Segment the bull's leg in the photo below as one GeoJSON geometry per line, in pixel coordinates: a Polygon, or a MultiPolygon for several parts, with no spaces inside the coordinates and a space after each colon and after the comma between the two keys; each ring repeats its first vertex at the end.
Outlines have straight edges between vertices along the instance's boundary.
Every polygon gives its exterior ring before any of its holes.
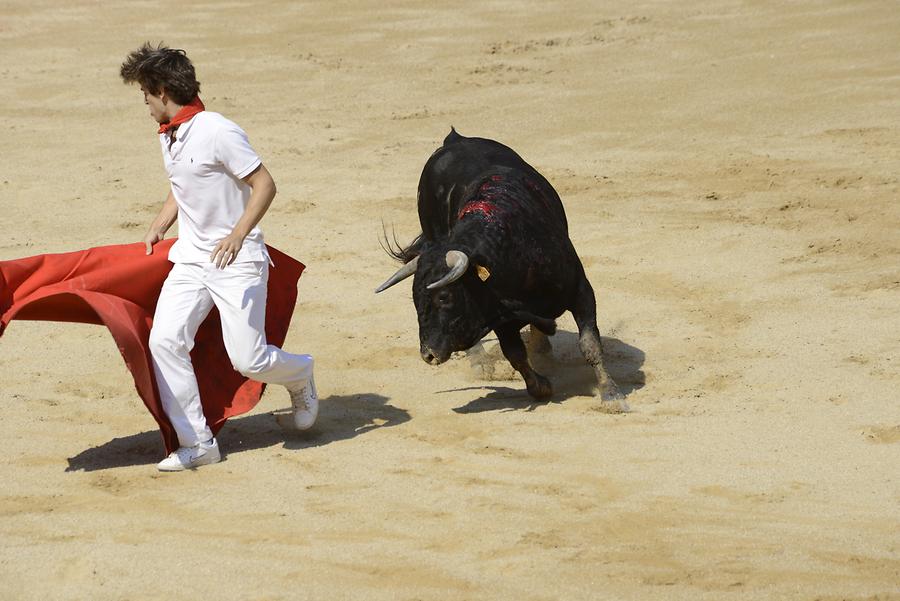
{"type": "Polygon", "coordinates": [[[552,386],[548,379],[534,371],[528,360],[527,350],[523,342],[518,328],[508,325],[504,325],[495,329],[502,352],[514,369],[520,373],[524,379],[529,394],[536,399],[546,399],[552,395],[552,386]]]}
{"type": "Polygon", "coordinates": [[[582,353],[587,361],[594,369],[598,381],[603,410],[610,412],[628,412],[629,408],[617,386],[605,369],[603,363],[601,340],[596,320],[596,301],[592,287],[586,278],[581,279],[575,301],[575,305],[571,310],[579,331],[579,345],[582,353]]]}
{"type": "Polygon", "coordinates": [[[528,355],[533,356],[536,354],[546,355],[552,353],[552,346],[549,337],[531,324],[525,343],[528,355]]]}

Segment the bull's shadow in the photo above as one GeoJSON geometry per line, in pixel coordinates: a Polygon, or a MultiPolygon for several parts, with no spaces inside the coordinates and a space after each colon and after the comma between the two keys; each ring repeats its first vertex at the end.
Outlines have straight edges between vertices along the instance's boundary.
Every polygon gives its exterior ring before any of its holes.
{"type": "MultiPolygon", "coordinates": [[[[551,339],[552,352],[548,354],[530,353],[531,363],[537,371],[551,380],[554,391],[548,402],[562,402],[574,396],[594,396],[598,387],[593,369],[588,365],[580,351],[577,333],[559,330],[551,339]]],[[[641,369],[646,358],[643,351],[616,338],[602,337],[604,364],[608,372],[626,398],[632,392],[645,386],[645,375],[641,369]]],[[[510,368],[509,372],[516,384],[509,386],[486,385],[461,388],[455,390],[489,390],[490,392],[452,410],[458,413],[476,413],[486,411],[526,410],[531,411],[546,403],[537,401],[528,395],[522,377],[510,368]]],[[[505,358],[499,355],[498,362],[505,362],[505,358]]]]}
{"type": "MultiPolygon", "coordinates": [[[[225,461],[228,454],[283,444],[285,449],[294,450],[326,445],[330,443],[355,437],[378,428],[395,426],[409,420],[411,415],[405,410],[389,405],[386,397],[375,394],[359,394],[344,396],[332,396],[321,400],[319,416],[313,429],[301,432],[282,428],[279,423],[281,416],[290,417],[290,410],[286,409],[229,419],[217,436],[225,461]]],[[[101,445],[88,449],[69,459],[66,471],[91,471],[156,463],[163,457],[161,437],[157,429],[115,439],[101,445]]]]}

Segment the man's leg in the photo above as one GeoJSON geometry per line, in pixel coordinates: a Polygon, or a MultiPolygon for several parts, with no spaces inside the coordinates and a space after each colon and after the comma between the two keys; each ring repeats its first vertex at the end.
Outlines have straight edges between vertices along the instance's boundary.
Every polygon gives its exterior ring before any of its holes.
{"type": "Polygon", "coordinates": [[[265,317],[267,294],[268,264],[261,262],[231,264],[223,270],[213,269],[207,282],[212,299],[219,311],[222,324],[224,345],[235,369],[247,377],[266,383],[283,385],[290,389],[302,386],[313,375],[313,360],[310,355],[289,353],[273,345],[267,344],[265,330],[265,317]]]}
{"type": "Polygon", "coordinates": [[[191,264],[175,264],[165,282],[160,294],[150,335],[150,348],[162,405],[178,436],[181,447],[191,447],[211,439],[212,435],[204,417],[196,379],[190,356],[197,330],[212,308],[213,301],[203,282],[204,266],[191,264]]]}
{"type": "Polygon", "coordinates": [[[265,330],[265,310],[267,294],[268,263],[244,263],[231,265],[222,270],[216,270],[207,281],[213,300],[220,312],[225,346],[235,369],[247,377],[270,384],[284,385],[289,391],[293,408],[293,426],[299,430],[305,430],[314,426],[318,413],[318,397],[313,376],[313,358],[309,355],[300,355],[288,353],[275,346],[267,344],[265,330]]]}

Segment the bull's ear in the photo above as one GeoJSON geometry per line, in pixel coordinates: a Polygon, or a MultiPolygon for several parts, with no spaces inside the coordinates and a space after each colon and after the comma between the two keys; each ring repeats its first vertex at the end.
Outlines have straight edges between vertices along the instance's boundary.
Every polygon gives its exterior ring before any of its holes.
{"type": "Polygon", "coordinates": [[[483,282],[490,278],[491,274],[488,268],[484,266],[480,265],[476,265],[476,272],[479,279],[483,282]]]}

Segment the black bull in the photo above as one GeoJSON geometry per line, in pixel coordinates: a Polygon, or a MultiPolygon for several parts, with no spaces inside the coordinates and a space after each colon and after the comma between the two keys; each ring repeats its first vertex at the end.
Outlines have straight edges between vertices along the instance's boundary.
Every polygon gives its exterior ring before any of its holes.
{"type": "Polygon", "coordinates": [[[524,379],[530,396],[543,400],[553,395],[550,381],[533,370],[519,331],[527,324],[549,336],[556,331],[555,319],[569,309],[578,327],[580,350],[596,372],[602,401],[615,402],[621,410],[626,408],[618,389],[604,368],[594,293],[568,235],[567,219],[560,198],[548,181],[511,149],[494,140],[463,137],[453,129],[425,164],[418,186],[418,211],[422,232],[408,247],[390,253],[405,264],[375,291],[380,292],[413,274],[413,299],[417,310],[422,358],[435,366],[447,360],[452,352],[469,349],[493,329],[505,357],[524,379]]]}

